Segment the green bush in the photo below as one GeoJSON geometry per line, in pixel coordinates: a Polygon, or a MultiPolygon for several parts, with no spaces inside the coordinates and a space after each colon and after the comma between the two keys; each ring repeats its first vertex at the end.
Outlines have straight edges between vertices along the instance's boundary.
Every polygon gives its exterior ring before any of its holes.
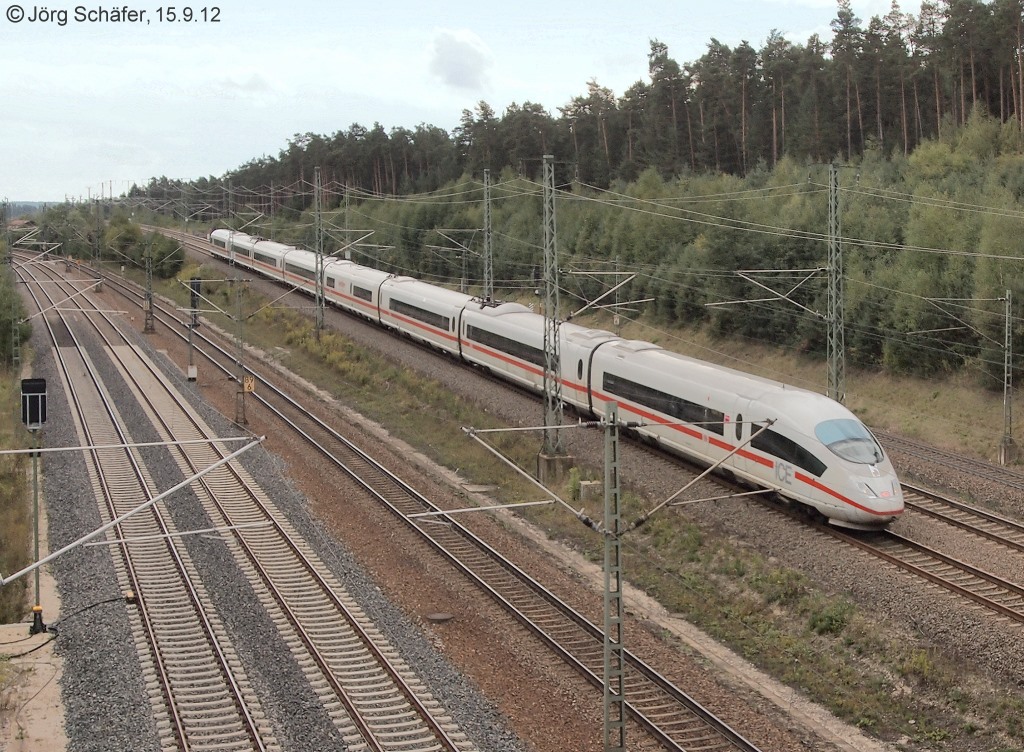
{"type": "Polygon", "coordinates": [[[809,619],[809,628],[818,635],[837,635],[843,632],[849,622],[854,610],[853,604],[847,601],[840,600],[827,603],[821,608],[813,611],[809,619]]]}

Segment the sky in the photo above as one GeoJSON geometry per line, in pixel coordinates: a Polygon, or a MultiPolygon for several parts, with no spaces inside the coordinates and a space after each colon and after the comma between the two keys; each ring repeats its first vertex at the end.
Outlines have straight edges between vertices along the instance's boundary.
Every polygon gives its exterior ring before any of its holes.
{"type": "MultiPolygon", "coordinates": [[[[329,136],[356,123],[369,128],[378,122],[386,129],[428,124],[452,131],[465,111],[485,100],[500,116],[511,103],[534,102],[554,115],[594,79],[620,97],[634,82],[647,79],[647,58],[652,38],[666,43],[670,57],[682,64],[701,58],[712,38],[733,48],[745,40],[758,50],[774,29],[801,46],[815,33],[828,41],[836,0],[433,0],[281,0],[213,0],[217,5],[160,5],[148,0],[127,0],[128,5],[58,0],[38,5],[20,0],[0,1],[0,200],[57,202],[117,195],[156,176],[185,180],[222,175],[255,158],[278,155],[295,135],[309,132],[329,136]]],[[[852,0],[852,9],[863,22],[889,11],[891,0],[852,0]]],[[[918,8],[905,3],[902,10],[916,13],[918,8]]]]}

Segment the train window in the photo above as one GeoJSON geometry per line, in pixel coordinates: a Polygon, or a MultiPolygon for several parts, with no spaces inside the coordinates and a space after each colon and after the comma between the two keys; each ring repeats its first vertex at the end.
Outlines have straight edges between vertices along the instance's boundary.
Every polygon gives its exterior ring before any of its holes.
{"type": "Polygon", "coordinates": [[[826,465],[809,451],[792,440],[770,429],[766,429],[752,439],[751,443],[752,447],[782,460],[793,464],[807,471],[816,477],[820,477],[826,469],[826,465]]]}
{"type": "Polygon", "coordinates": [[[327,286],[331,288],[335,288],[336,286],[336,279],[333,277],[328,276],[326,279],[327,286]]]}
{"type": "Polygon", "coordinates": [[[315,272],[287,262],[285,264],[285,268],[287,272],[312,280],[316,279],[315,272]]]}
{"type": "Polygon", "coordinates": [[[735,421],[735,430],[736,440],[740,442],[742,435],[742,420],[743,422],[742,414],[737,414],[735,421]]]}
{"type": "Polygon", "coordinates": [[[854,419],[834,419],[819,423],[815,428],[815,435],[827,448],[841,458],[859,464],[876,464],[884,459],[883,451],[873,436],[863,424],[854,419]]]}
{"type": "Polygon", "coordinates": [[[276,268],[277,266],[277,261],[274,257],[258,252],[254,252],[254,256],[256,260],[273,266],[276,268]]]}
{"type": "Polygon", "coordinates": [[[605,391],[625,398],[687,423],[697,424],[706,430],[724,436],[724,413],[629,380],[606,371],[603,378],[603,387],[605,391]]]}
{"type": "Polygon", "coordinates": [[[583,375],[583,362],[581,358],[578,362],[577,371],[577,379],[582,381],[583,375]]]}
{"type": "Polygon", "coordinates": [[[705,429],[721,436],[724,436],[724,413],[707,407],[703,407],[703,418],[702,422],[705,429]]]}
{"type": "Polygon", "coordinates": [[[450,330],[450,319],[440,314],[410,304],[400,300],[392,299],[389,304],[390,310],[405,315],[446,331],[450,330]]]}
{"type": "Polygon", "coordinates": [[[531,346],[475,326],[467,325],[466,330],[466,337],[471,340],[514,356],[527,362],[543,367],[545,366],[545,359],[543,350],[531,346]]]}
{"type": "Polygon", "coordinates": [[[352,295],[357,298],[372,302],[372,290],[356,286],[353,283],[352,290],[352,295]]]}

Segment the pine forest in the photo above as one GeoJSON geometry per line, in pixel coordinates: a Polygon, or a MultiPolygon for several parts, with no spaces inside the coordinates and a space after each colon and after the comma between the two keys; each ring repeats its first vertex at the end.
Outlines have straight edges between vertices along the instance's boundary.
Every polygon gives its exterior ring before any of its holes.
{"type": "MultiPolygon", "coordinates": [[[[570,299],[591,300],[608,287],[608,272],[637,274],[624,296],[653,299],[640,310],[660,322],[704,327],[716,336],[753,338],[818,356],[825,355],[830,168],[838,174],[838,229],[843,258],[845,341],[848,362],[894,373],[927,376],[969,369],[987,389],[1002,389],[1009,292],[1011,353],[1024,353],[1024,328],[1015,312],[1024,298],[1024,0],[934,0],[907,14],[894,1],[888,14],[863,22],[847,0],[839,0],[829,44],[815,36],[798,45],[772,30],[758,50],[746,42],[733,49],[712,38],[700,59],[680,65],[663,42],[650,40],[646,76],[618,95],[591,79],[584,92],[552,113],[531,102],[507,104],[500,114],[486,101],[464,112],[452,133],[424,123],[414,128],[352,125],[331,135],[296,134],[277,155],[257,158],[222,176],[187,180],[155,178],[129,195],[200,231],[227,224],[282,241],[315,248],[314,201],[319,194],[329,254],[344,248],[361,263],[477,291],[481,288],[485,190],[490,197],[495,287],[501,297],[529,298],[540,283],[543,241],[542,156],[554,155],[560,281],[570,299]]],[[[47,215],[51,233],[68,235],[66,247],[87,255],[91,207],[66,207],[47,215]]]]}

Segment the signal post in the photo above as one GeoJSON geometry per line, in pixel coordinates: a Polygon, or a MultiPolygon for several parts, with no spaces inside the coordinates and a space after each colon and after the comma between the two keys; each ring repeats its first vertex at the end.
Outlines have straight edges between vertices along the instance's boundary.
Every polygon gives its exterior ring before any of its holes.
{"type": "MultiPolygon", "coordinates": [[[[41,429],[46,420],[46,380],[40,378],[22,379],[22,421],[31,433],[33,450],[41,448],[41,429]]],[[[33,451],[31,455],[33,468],[33,512],[34,556],[37,562],[40,558],[39,504],[38,462],[40,451],[33,451]]],[[[34,574],[35,595],[33,610],[33,621],[30,631],[31,636],[44,632],[46,628],[43,618],[40,593],[40,574],[37,568],[34,574]]]]}

